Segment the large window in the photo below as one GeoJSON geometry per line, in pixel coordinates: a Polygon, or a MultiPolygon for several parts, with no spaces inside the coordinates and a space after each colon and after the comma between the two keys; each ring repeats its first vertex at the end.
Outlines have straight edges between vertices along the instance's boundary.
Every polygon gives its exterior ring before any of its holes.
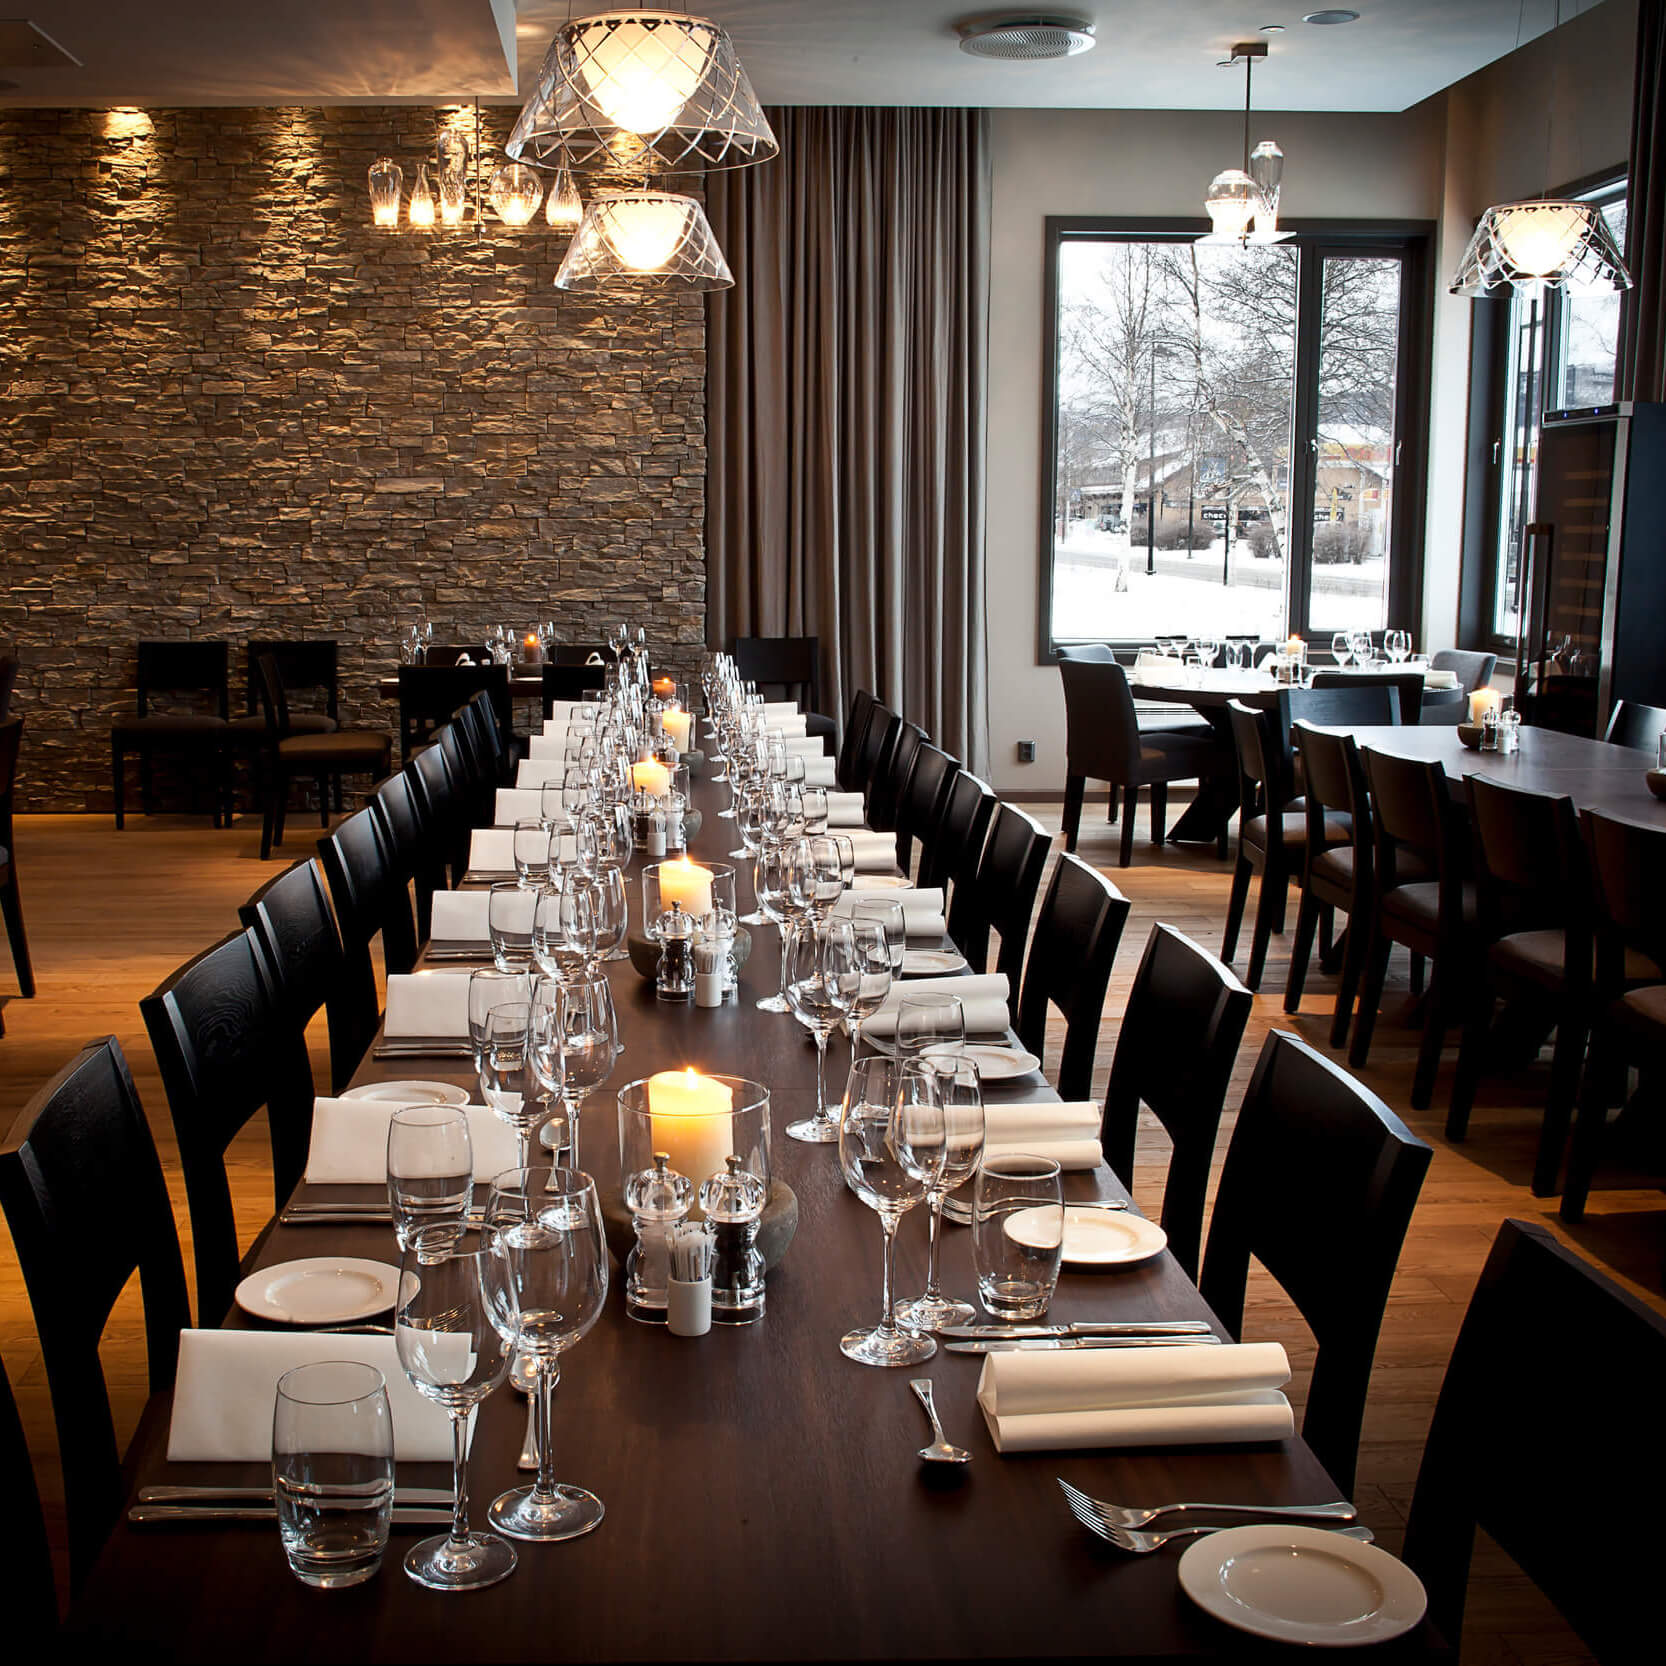
{"type": "Polygon", "coordinates": [[[1172,634],[1251,635],[1270,640],[1411,623],[1416,547],[1401,481],[1408,376],[1421,378],[1420,343],[1428,308],[1421,233],[1302,232],[1286,243],[1247,248],[1198,243],[1190,232],[1053,220],[1049,224],[1052,373],[1048,399],[1050,487],[1043,529],[1042,655],[1080,639],[1137,643],[1172,634]]]}

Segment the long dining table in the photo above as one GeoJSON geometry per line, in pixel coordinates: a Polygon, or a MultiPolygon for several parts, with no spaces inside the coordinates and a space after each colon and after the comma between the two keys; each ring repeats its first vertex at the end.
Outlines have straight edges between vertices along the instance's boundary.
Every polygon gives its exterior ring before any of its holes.
{"type": "MultiPolygon", "coordinates": [[[[518,1571],[491,1589],[456,1596],[418,1588],[399,1567],[412,1535],[396,1530],[380,1574],[353,1590],[306,1589],[289,1573],[274,1525],[117,1526],[68,1620],[75,1638],[125,1660],[535,1661],[1002,1660],[1102,1657],[1137,1660],[1282,1652],[1204,1615],[1179,1589],[1176,1547],[1129,1556],[1088,1535],[1067,1512],[1057,1477],[1118,1502],[1310,1503],[1335,1498],[1336,1488],[1301,1438],[1251,1445],[998,1456],[975,1403],[980,1359],[943,1352],[914,1370],[865,1368],[839,1353],[841,1333],[878,1317],[881,1233],[877,1216],[846,1188],[834,1146],[795,1143],[783,1127],[812,1108],[815,1048],[795,1020],[754,1010],[777,981],[776,932],[757,927],[736,1002],[712,1011],[662,1003],[626,961],[609,966],[625,1046],[610,1082],[592,1095],[581,1120],[581,1159],[604,1190],[619,1183],[614,1091],[628,1080],[685,1064],[759,1079],[772,1089],[772,1168],[799,1199],[798,1234],[769,1280],[763,1320],[687,1340],[625,1316],[617,1265],[604,1318],[563,1360],[553,1422],[557,1473],[601,1497],[607,1516],[592,1535],[556,1545],[520,1544],[518,1571]],[[916,1458],[929,1433],[907,1379],[930,1376],[947,1433],[974,1456],[948,1473],[916,1458]]],[[[1168,1252],[1109,1274],[1065,1269],[1050,1319],[1214,1318],[1168,1252]]],[[[504,1386],[482,1406],[469,1466],[473,1521],[517,1476],[526,1402],[504,1386]]],[[[248,1254],[254,1269],[308,1256],[397,1259],[389,1225],[280,1225],[273,1221],[248,1254]]],[[[168,1464],[169,1395],[147,1405],[126,1463],[126,1484],[266,1481],[264,1467],[168,1464]]],[[[355,1075],[357,1084],[417,1076],[473,1085],[470,1067],[456,1059],[378,1061],[370,1054],[355,1075]]],[[[722,789],[697,781],[695,802],[706,814],[693,854],[725,861],[736,824],[716,816],[722,789]]],[[[898,1294],[924,1288],[927,1220],[918,1209],[902,1223],[898,1294]]],[[[945,1225],[944,1286],[967,1297],[975,1288],[967,1229],[945,1225]]],[[[1428,1621],[1375,1651],[1398,1660],[1448,1652],[1428,1621]]],[[[1066,1177],[1075,1197],[1126,1198],[1122,1181],[1104,1167],[1066,1177]]],[[[991,1102],[1055,1099],[1040,1074],[987,1089],[991,1102]]],[[[400,1465],[401,1484],[446,1486],[448,1469],[400,1465]]],[[[373,1197],[374,1192],[302,1187],[299,1196],[373,1197]]],[[[236,1310],[204,1319],[242,1328],[258,1323],[236,1310]]],[[[835,1037],[831,1081],[841,1082],[847,1044],[835,1037]]],[[[741,908],[753,900],[742,870],[741,908]]]]}

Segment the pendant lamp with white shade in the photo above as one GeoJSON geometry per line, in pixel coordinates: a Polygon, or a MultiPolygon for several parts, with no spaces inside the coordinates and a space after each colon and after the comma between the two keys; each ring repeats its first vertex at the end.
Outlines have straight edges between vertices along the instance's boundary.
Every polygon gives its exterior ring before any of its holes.
{"type": "Polygon", "coordinates": [[[650,187],[596,192],[585,205],[583,221],[572,238],[554,282],[557,288],[578,294],[714,290],[732,286],[734,279],[697,198],[650,187]]]}
{"type": "Polygon", "coordinates": [[[1204,202],[1211,221],[1211,231],[1197,241],[1214,244],[1274,243],[1286,240],[1289,234],[1278,231],[1277,220],[1284,159],[1282,149],[1270,139],[1250,147],[1251,88],[1254,62],[1267,56],[1268,48],[1264,41],[1237,43],[1219,67],[1230,68],[1242,61],[1245,68],[1243,167],[1220,171],[1211,182],[1204,202]]]}

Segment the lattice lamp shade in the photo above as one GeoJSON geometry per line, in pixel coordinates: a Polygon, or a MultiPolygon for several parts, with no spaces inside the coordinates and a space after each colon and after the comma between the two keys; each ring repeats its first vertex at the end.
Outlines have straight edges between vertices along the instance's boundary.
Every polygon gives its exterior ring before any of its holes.
{"type": "Polygon", "coordinates": [[[1493,206],[1486,211],[1465,250],[1450,290],[1456,295],[1479,296],[1507,283],[1522,286],[1567,286],[1577,289],[1628,289],[1633,282],[1597,206],[1572,200],[1541,199],[1493,206]]]}
{"type": "Polygon", "coordinates": [[[730,287],[734,279],[697,198],[649,189],[597,193],[585,206],[583,221],[573,237],[554,282],[558,288],[578,294],[649,292],[663,290],[703,291],[730,287]]]}

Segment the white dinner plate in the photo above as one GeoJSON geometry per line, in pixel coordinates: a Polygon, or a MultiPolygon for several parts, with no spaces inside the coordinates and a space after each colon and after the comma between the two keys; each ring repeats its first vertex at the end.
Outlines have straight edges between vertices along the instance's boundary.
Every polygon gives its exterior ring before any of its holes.
{"type": "Polygon", "coordinates": [[[1037,1056],[1020,1048],[984,1043],[967,1042],[963,1044],[948,1043],[923,1049],[924,1054],[955,1053],[977,1063],[981,1081],[988,1083],[1014,1079],[1039,1069],[1041,1061],[1037,1056]]]}
{"type": "Polygon", "coordinates": [[[954,950],[905,949],[902,968],[903,975],[952,974],[965,969],[968,963],[963,955],[954,950]]]}
{"type": "Polygon", "coordinates": [[[244,1311],[254,1316],[287,1324],[311,1326],[357,1321],[385,1312],[394,1305],[398,1284],[398,1269],[387,1264],[361,1259],[311,1258],[282,1263],[253,1273],[237,1286],[234,1299],[244,1311]]]}
{"type": "Polygon", "coordinates": [[[1181,1588],[1203,1610],[1231,1626],[1262,1637],[1312,1646],[1344,1647],[1370,1644],[1396,1637],[1416,1626],[1425,1612],[1426,1595],[1419,1579],[1406,1565],[1377,1546],[1316,1529],[1276,1524],[1258,1524],[1215,1532],[1196,1541],[1181,1556],[1178,1567],[1181,1588]]]}
{"type": "Polygon", "coordinates": [[[424,1104],[466,1106],[470,1101],[468,1091],[460,1086],[432,1081],[410,1080],[367,1084],[346,1090],[340,1097],[344,1098],[410,1105],[424,1104]]]}
{"type": "MultiPolygon", "coordinates": [[[[1104,1267],[1135,1264],[1152,1258],[1167,1246],[1166,1232],[1157,1224],[1129,1211],[1099,1209],[1087,1206],[1066,1204],[1062,1260],[1066,1263],[1104,1267]]],[[[1023,1210],[1009,1217],[1006,1233],[1021,1243],[1039,1245],[1039,1239],[1025,1235],[1040,1223],[1044,1210],[1023,1210]]]]}

